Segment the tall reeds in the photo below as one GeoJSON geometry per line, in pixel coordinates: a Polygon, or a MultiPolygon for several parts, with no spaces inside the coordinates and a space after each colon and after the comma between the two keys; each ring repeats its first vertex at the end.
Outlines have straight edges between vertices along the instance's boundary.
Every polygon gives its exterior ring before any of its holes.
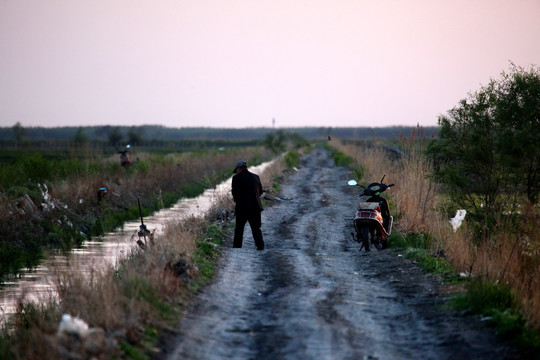
{"type": "Polygon", "coordinates": [[[50,159],[40,155],[30,154],[23,163],[5,167],[0,172],[8,178],[21,169],[31,168],[30,180],[14,184],[7,182],[0,184],[0,236],[3,240],[0,246],[0,276],[17,272],[18,268],[35,266],[39,260],[42,249],[51,247],[67,250],[85,240],[115,229],[126,221],[138,218],[138,201],[140,200],[144,215],[171,205],[181,197],[193,197],[203,192],[205,188],[210,188],[231,175],[231,169],[238,159],[248,159],[252,164],[272,158],[270,152],[260,147],[251,147],[219,151],[213,150],[163,155],[139,152],[132,154],[132,166],[126,170],[119,165],[119,156],[99,158],[94,152],[69,154],[49,154],[50,159]],[[98,200],[97,193],[100,188],[107,188],[105,196],[98,200]],[[15,257],[10,254],[14,248],[17,253],[15,257]],[[51,169],[62,170],[60,175],[51,169]],[[41,183],[35,183],[33,179],[40,179],[41,183]],[[44,200],[44,190],[48,198],[44,200]]]}
{"type": "Polygon", "coordinates": [[[404,234],[429,234],[430,241],[430,251],[434,254],[443,254],[457,271],[508,285],[524,311],[524,315],[530,325],[540,329],[540,230],[540,211],[538,207],[525,204],[521,207],[521,224],[517,231],[507,228],[501,228],[491,241],[485,242],[473,241],[472,235],[467,228],[467,218],[455,232],[448,220],[455,215],[449,211],[448,199],[439,185],[430,180],[431,164],[423,155],[424,147],[429,139],[419,126],[416,132],[400,139],[400,147],[406,155],[398,159],[387,154],[383,147],[358,147],[333,141],[334,147],[351,157],[366,170],[364,179],[366,183],[377,181],[386,174],[385,183],[396,183],[392,188],[385,193],[389,197],[392,211],[395,217],[394,229],[404,234]]]}
{"type": "MultiPolygon", "coordinates": [[[[0,353],[7,359],[42,359],[45,353],[50,358],[92,358],[101,359],[130,357],[135,358],[145,358],[149,353],[159,358],[156,340],[180,321],[184,306],[196,290],[212,275],[214,259],[221,243],[220,237],[227,235],[228,218],[234,207],[230,194],[221,194],[215,198],[211,210],[203,217],[192,217],[167,224],[163,235],[156,237],[146,249],[135,248],[115,265],[102,270],[95,269],[86,274],[78,271],[57,273],[58,294],[37,304],[29,300],[21,299],[18,311],[9,319],[9,326],[3,328],[0,338],[0,353]],[[64,313],[79,319],[89,327],[84,333],[60,332],[59,327],[64,313]]],[[[227,167],[230,177],[233,164],[239,159],[249,158],[247,153],[236,153],[227,158],[218,156],[214,159],[203,158],[183,161],[183,171],[198,171],[215,165],[220,162],[222,167],[227,167]]],[[[272,183],[285,167],[284,162],[279,158],[260,175],[264,189],[272,189],[272,183]]]]}

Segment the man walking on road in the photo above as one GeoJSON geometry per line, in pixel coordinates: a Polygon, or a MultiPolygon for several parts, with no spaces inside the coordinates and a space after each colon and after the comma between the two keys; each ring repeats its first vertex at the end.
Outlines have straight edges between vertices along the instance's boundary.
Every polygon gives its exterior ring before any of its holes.
{"type": "Polygon", "coordinates": [[[264,243],[261,228],[261,213],[263,209],[262,203],[260,197],[263,191],[259,176],[248,171],[247,166],[247,162],[242,160],[237,163],[233,173],[236,173],[232,178],[232,193],[235,204],[236,224],[233,245],[234,248],[242,248],[243,234],[246,222],[249,222],[257,250],[264,250],[264,243]]]}

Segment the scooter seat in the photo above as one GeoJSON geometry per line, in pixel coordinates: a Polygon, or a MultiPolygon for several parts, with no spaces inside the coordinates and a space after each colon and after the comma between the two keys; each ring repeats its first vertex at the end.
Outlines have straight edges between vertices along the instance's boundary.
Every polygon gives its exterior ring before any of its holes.
{"type": "Polygon", "coordinates": [[[365,210],[363,209],[370,210],[375,210],[379,208],[379,203],[375,202],[358,202],[357,205],[357,209],[360,210],[365,210]]]}

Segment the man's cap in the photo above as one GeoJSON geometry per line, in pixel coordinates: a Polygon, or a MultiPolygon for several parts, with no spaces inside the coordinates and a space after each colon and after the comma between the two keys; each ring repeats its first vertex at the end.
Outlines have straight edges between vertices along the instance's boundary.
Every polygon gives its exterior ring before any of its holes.
{"type": "Polygon", "coordinates": [[[236,170],[237,169],[241,167],[247,167],[247,161],[243,160],[237,162],[235,167],[233,171],[234,174],[236,170]]]}

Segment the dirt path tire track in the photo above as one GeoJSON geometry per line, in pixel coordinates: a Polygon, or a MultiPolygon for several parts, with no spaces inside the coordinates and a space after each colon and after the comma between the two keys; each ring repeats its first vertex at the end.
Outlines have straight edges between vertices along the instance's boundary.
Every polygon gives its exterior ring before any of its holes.
{"type": "Polygon", "coordinates": [[[282,187],[282,197],[292,199],[267,208],[263,213],[263,232],[267,250],[256,252],[248,225],[245,233],[244,248],[238,249],[226,248],[219,264],[219,271],[213,283],[201,293],[185,317],[179,330],[180,334],[169,347],[167,359],[451,359],[511,359],[515,357],[514,349],[499,342],[491,329],[483,328],[477,318],[456,316],[452,311],[442,309],[443,297],[438,294],[440,282],[436,277],[427,274],[393,250],[359,252],[360,245],[352,240],[350,220],[358,190],[346,185],[351,173],[345,168],[335,167],[327,151],[316,149],[301,160],[300,171],[291,176],[282,187]]]}

